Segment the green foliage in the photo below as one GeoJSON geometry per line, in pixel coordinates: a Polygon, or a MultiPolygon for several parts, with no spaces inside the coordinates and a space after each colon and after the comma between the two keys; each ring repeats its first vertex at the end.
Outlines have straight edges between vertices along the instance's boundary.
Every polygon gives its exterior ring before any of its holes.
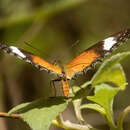
{"type": "Polygon", "coordinates": [[[25,103],[17,106],[11,110],[10,109],[9,114],[18,113],[20,113],[22,118],[23,118],[23,120],[28,123],[30,127],[34,130],[49,130],[50,125],[53,119],[57,118],[55,117],[57,116],[62,112],[63,112],[66,107],[67,107],[67,103],[64,98],[63,98],[55,97],[57,98],[41,99],[28,103],[25,103]]]}
{"type": "MultiPolygon", "coordinates": [[[[120,53],[113,56],[109,59],[105,60],[93,77],[91,81],[87,82],[80,87],[82,88],[80,88],[76,86],[72,89],[75,93],[75,95],[71,93],[71,98],[65,100],[64,98],[60,97],[46,99],[42,99],[34,101],[30,103],[25,103],[17,106],[11,110],[10,109],[9,114],[17,113],[21,113],[20,114],[24,121],[26,121],[33,130],[41,130],[45,129],[48,130],[51,124],[68,129],[81,129],[81,127],[75,128],[72,123],[71,125],[66,122],[62,121],[61,118],[55,118],[60,116],[58,115],[65,110],[64,109],[67,107],[68,102],[73,102],[74,108],[76,115],[77,119],[81,122],[85,122],[85,121],[82,116],[81,110],[84,109],[91,109],[97,111],[105,117],[107,123],[111,130],[123,130],[122,126],[123,122],[125,116],[130,110],[128,109],[122,113],[118,121],[116,126],[113,115],[113,104],[114,98],[120,90],[125,90],[126,80],[123,69],[119,63],[119,61],[126,57],[126,56],[130,55],[130,52],[123,52],[125,53],[120,53]],[[84,97],[93,102],[95,103],[90,103],[81,105],[82,101],[84,97]],[[119,87],[113,87],[110,85],[105,83],[110,83],[108,82],[112,82],[118,86],[119,87]],[[93,87],[94,89],[94,94],[93,96],[89,96],[89,92],[92,91],[93,87]]],[[[94,130],[96,128],[93,128],[90,124],[86,124],[85,129],[90,130],[90,129],[94,130]]]]}
{"type": "Polygon", "coordinates": [[[97,84],[104,82],[112,82],[116,84],[116,85],[120,87],[120,89],[125,89],[125,87],[127,83],[126,84],[126,79],[123,71],[121,66],[119,65],[117,65],[122,59],[129,55],[130,55],[130,52],[126,52],[124,53],[118,53],[118,54],[114,56],[109,59],[106,60],[101,66],[93,77],[92,80],[92,85],[95,86],[97,84]]]}
{"type": "MultiPolygon", "coordinates": [[[[114,128],[115,126],[113,118],[113,100],[116,94],[118,93],[119,89],[117,88],[109,87],[111,86],[104,84],[99,85],[95,86],[95,95],[93,96],[88,96],[87,99],[89,99],[89,100],[94,102],[100,105],[101,109],[100,110],[101,112],[104,108],[105,112],[106,113],[104,113],[109,125],[110,125],[110,127],[114,128]]],[[[99,108],[98,106],[98,108],[97,111],[99,108]]],[[[94,105],[95,107],[95,104],[94,105]]]]}
{"type": "MultiPolygon", "coordinates": [[[[82,43],[89,43],[80,45],[84,48],[90,43],[87,41],[95,42],[97,39],[93,37],[98,37],[98,40],[101,35],[105,35],[104,31],[109,23],[107,19],[112,19],[112,25],[110,22],[109,28],[106,33],[113,29],[114,26],[120,26],[120,22],[114,22],[117,21],[121,21],[121,25],[122,24],[126,25],[126,19],[123,24],[123,19],[120,19],[121,16],[128,18],[129,14],[127,10],[124,16],[124,10],[120,12],[119,11],[116,12],[110,11],[116,8],[118,10],[118,8],[122,2],[114,3],[110,7],[110,2],[89,1],[86,5],[87,9],[83,8],[73,12],[72,8],[80,6],[88,0],[41,0],[39,6],[34,6],[32,3],[36,0],[30,1],[23,0],[19,4],[19,0],[11,1],[13,0],[3,0],[0,3],[0,18],[1,40],[6,41],[12,42],[17,41],[12,45],[20,43],[20,45],[26,41],[33,43],[36,48],[39,47],[43,52],[47,52],[47,56],[51,51],[53,52],[52,48],[56,46],[56,51],[57,53],[58,42],[64,49],[64,42],[66,47],[71,47],[69,42],[73,42],[75,40],[80,39],[82,43]],[[64,15],[65,11],[69,12],[70,16],[65,19],[64,15]],[[103,32],[99,35],[95,30],[99,31],[103,32]],[[79,39],[77,37],[80,33],[80,37],[79,39]],[[51,43],[50,48],[49,47],[49,42],[51,43]],[[60,14],[60,19],[57,14],[60,14]],[[70,28],[66,28],[67,25],[70,28]],[[71,25],[73,27],[70,29],[71,25]],[[46,46],[46,48],[41,48],[46,46]]],[[[119,117],[117,122],[115,123],[113,115],[113,104],[114,98],[120,90],[124,90],[127,84],[125,75],[122,67],[119,62],[123,59],[130,54],[130,52],[126,52],[124,53],[120,53],[104,61],[98,70],[95,74],[90,81],[88,81],[79,87],[80,86],[74,86],[69,99],[64,99],[63,97],[59,97],[46,99],[40,99],[32,102],[19,105],[15,107],[9,111],[9,115],[17,113],[21,115],[22,119],[34,130],[48,130],[51,124],[65,129],[82,130],[96,130],[83,119],[82,109],[91,109],[97,111],[105,117],[106,121],[109,126],[111,130],[123,130],[123,123],[124,119],[130,110],[130,106],[126,108],[119,117]],[[80,123],[85,125],[74,124],[69,121],[64,122],[60,116],[60,115],[65,109],[68,105],[68,102],[72,102],[74,107],[75,114],[77,118],[80,123]],[[82,105],[82,101],[85,97],[90,103],[82,105]],[[93,89],[94,91],[94,95],[90,96],[93,89]]],[[[17,71],[20,70],[16,65],[10,65],[13,67],[7,67],[11,62],[7,59],[7,65],[5,69],[8,74],[8,77],[13,78],[18,77],[17,71]],[[14,68],[16,68],[16,72],[16,76],[14,76],[14,68]],[[9,68],[12,73],[9,73],[9,68]]],[[[67,50],[62,49],[63,54],[67,50]]],[[[10,82],[15,86],[16,82],[10,82]]],[[[26,50],[30,51],[30,47],[26,50]]],[[[33,80],[37,77],[33,76],[33,80]]],[[[6,64],[2,64],[3,66],[6,64]]],[[[25,75],[27,74],[25,71],[25,75]]],[[[21,80],[21,76],[19,79],[21,80]]],[[[44,79],[44,81],[48,78],[44,79]]]]}
{"type": "Polygon", "coordinates": [[[89,103],[87,104],[85,104],[80,107],[80,109],[82,109],[87,108],[92,109],[97,111],[103,115],[106,115],[105,109],[101,106],[97,104],[92,103],[94,104],[89,103]]]}
{"type": "Polygon", "coordinates": [[[127,85],[125,75],[123,70],[119,62],[121,60],[127,56],[129,56],[130,54],[129,52],[123,52],[125,53],[120,53],[111,57],[111,58],[106,60],[100,67],[96,73],[93,77],[91,81],[92,84],[95,89],[95,93],[94,96],[87,96],[87,99],[96,103],[92,104],[85,104],[81,106],[81,109],[86,108],[92,109],[97,111],[99,112],[105,117],[108,124],[112,130],[117,129],[117,130],[122,128],[115,125],[113,117],[113,102],[115,95],[120,91],[118,90],[123,90],[125,89],[125,85],[127,85]],[[104,84],[102,83],[105,82],[111,82],[115,83],[118,87],[118,88],[111,87],[110,85],[104,84]]]}

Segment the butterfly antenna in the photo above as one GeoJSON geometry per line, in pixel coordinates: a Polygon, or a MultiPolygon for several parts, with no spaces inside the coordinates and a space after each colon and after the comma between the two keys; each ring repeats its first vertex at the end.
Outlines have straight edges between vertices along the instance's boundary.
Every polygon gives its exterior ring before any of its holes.
{"type": "Polygon", "coordinates": [[[43,56],[49,57],[50,57],[50,56],[44,53],[45,54],[41,54],[42,50],[39,49],[33,46],[29,43],[24,41],[25,44],[38,52],[40,56],[45,55],[43,56]]]}
{"type": "MultiPolygon", "coordinates": [[[[77,44],[81,41],[78,40],[74,42],[68,49],[70,52],[75,46],[76,48],[77,44]]],[[[60,59],[64,59],[65,57],[65,55],[62,55],[58,58],[60,59]]]]}
{"type": "Polygon", "coordinates": [[[74,48],[76,45],[77,47],[77,45],[80,41],[78,39],[77,41],[73,43],[69,49],[70,50],[74,48]]]}

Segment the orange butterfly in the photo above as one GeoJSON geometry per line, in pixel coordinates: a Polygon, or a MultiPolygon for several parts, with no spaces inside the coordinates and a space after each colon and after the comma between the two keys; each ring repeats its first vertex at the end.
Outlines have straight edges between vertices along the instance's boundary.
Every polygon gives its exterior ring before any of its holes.
{"type": "Polygon", "coordinates": [[[8,46],[4,44],[0,44],[0,49],[1,49],[5,52],[16,56],[21,59],[25,60],[25,61],[30,63],[41,70],[45,70],[49,73],[55,73],[60,79],[62,83],[63,88],[64,96],[69,97],[69,88],[68,81],[66,80],[71,80],[75,75],[91,67],[96,63],[99,61],[101,61],[100,59],[112,52],[115,48],[123,42],[125,42],[129,37],[130,39],[130,29],[126,29],[128,30],[124,30],[112,35],[109,37],[101,41],[84,51],[69,62],[64,66],[62,67],[58,65],[54,65],[48,62],[42,58],[38,57],[33,54],[18,48],[14,46],[8,46]]]}

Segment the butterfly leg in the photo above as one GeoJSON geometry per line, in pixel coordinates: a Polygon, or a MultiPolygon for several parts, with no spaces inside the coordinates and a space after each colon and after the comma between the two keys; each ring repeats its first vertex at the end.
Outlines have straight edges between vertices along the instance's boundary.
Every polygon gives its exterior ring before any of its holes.
{"type": "Polygon", "coordinates": [[[59,78],[57,79],[55,79],[51,80],[50,85],[52,87],[54,87],[54,94],[56,97],[56,91],[55,82],[61,81],[61,79],[59,78]]]}

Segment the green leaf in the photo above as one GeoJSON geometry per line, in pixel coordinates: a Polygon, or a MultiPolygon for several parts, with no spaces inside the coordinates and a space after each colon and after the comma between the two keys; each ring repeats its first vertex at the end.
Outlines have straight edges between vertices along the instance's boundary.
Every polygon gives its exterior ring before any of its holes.
{"type": "MultiPolygon", "coordinates": [[[[115,88],[110,86],[106,84],[99,84],[101,85],[96,85],[95,88],[95,95],[93,96],[88,96],[87,99],[96,103],[102,107],[104,108],[106,115],[105,113],[105,117],[108,123],[111,128],[115,128],[116,127],[113,119],[113,108],[112,110],[113,106],[113,101],[114,97],[117,93],[119,90],[119,88],[115,88]]],[[[104,114],[103,115],[104,117],[104,114]]]]}
{"type": "Polygon", "coordinates": [[[127,85],[127,81],[126,80],[125,74],[121,65],[120,64],[116,64],[116,65],[112,67],[111,71],[106,75],[108,76],[104,76],[104,82],[111,82],[116,83],[117,87],[118,85],[120,89],[124,90],[126,85],[127,85]]]}
{"type": "Polygon", "coordinates": [[[34,130],[49,130],[50,124],[51,126],[51,121],[56,118],[59,114],[60,113],[64,111],[64,110],[67,106],[67,102],[62,98],[57,97],[55,98],[51,98],[44,100],[46,99],[40,99],[29,103],[25,103],[17,106],[11,110],[10,109],[9,114],[16,113],[20,113],[21,116],[26,123],[27,121],[27,125],[28,123],[30,127],[34,130]]]}
{"type": "Polygon", "coordinates": [[[97,104],[93,104],[89,103],[90,104],[85,104],[80,107],[80,109],[82,109],[87,108],[92,109],[97,111],[103,115],[107,114],[106,113],[104,109],[104,108],[97,104]]]}
{"type": "Polygon", "coordinates": [[[125,52],[123,53],[119,53],[104,61],[103,63],[93,77],[91,81],[92,81],[92,85],[95,86],[97,84],[99,84],[105,82],[112,82],[119,86],[121,88],[119,89],[124,89],[126,84],[127,84],[126,81],[125,75],[121,66],[119,65],[115,65],[117,64],[123,59],[127,56],[130,55],[130,52],[125,52]]]}
{"type": "Polygon", "coordinates": [[[80,86],[73,86],[71,89],[71,95],[73,98],[73,100],[77,99],[75,100],[83,98],[87,96],[91,90],[90,85],[91,87],[91,81],[87,81],[87,82],[80,86]],[[73,93],[75,94],[72,94],[73,93]]]}
{"type": "Polygon", "coordinates": [[[124,90],[126,85],[127,85],[126,77],[125,76],[122,66],[119,64],[115,64],[111,69],[109,72],[108,71],[106,75],[108,76],[103,76],[101,80],[100,78],[98,81],[98,83],[105,82],[111,82],[116,84],[120,89],[124,90]]]}

